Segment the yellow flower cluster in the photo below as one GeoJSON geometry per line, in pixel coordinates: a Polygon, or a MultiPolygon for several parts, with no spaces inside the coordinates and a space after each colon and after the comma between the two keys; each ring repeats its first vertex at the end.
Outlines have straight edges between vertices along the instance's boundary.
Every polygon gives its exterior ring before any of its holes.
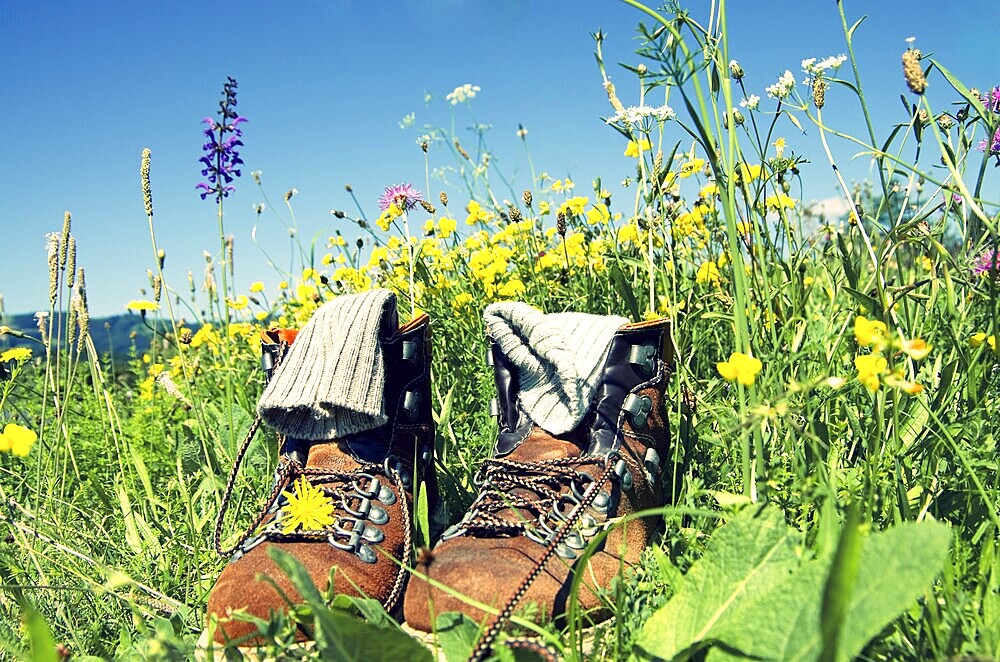
{"type": "Polygon", "coordinates": [[[728,360],[723,362],[718,362],[716,365],[718,371],[721,376],[728,381],[736,381],[745,386],[750,386],[754,384],[756,376],[762,369],[762,362],[758,359],[746,354],[739,352],[733,352],[728,360]]]}
{"type": "Polygon", "coordinates": [[[37,433],[26,427],[13,423],[7,423],[0,435],[0,452],[9,452],[18,457],[26,457],[37,439],[37,433]]]}
{"type": "Polygon", "coordinates": [[[902,366],[892,369],[882,352],[886,349],[895,349],[915,360],[922,360],[930,353],[931,348],[922,338],[908,339],[901,337],[890,337],[887,325],[880,320],[870,320],[860,315],[855,318],[854,327],[855,338],[860,346],[873,348],[871,353],[857,355],[854,360],[858,380],[872,392],[877,391],[882,383],[910,394],[922,393],[923,386],[916,382],[904,379],[902,366]]]}

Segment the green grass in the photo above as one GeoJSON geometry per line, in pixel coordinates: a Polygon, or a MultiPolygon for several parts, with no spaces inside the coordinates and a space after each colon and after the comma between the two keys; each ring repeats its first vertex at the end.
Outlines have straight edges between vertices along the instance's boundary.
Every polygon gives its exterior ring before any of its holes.
{"type": "MultiPolygon", "coordinates": [[[[989,197],[993,156],[974,147],[1000,125],[1000,118],[937,61],[919,60],[941,98],[911,93],[901,75],[899,89],[911,107],[893,127],[872,127],[850,45],[856,25],[844,16],[846,63],[825,70],[826,106],[797,94],[768,99],[765,82],[731,64],[724,10],[709,23],[684,13],[662,15],[637,6],[644,68],[632,70],[636,83],[609,88],[609,116],[623,105],[671,106],[677,115],[612,123],[637,157],[629,183],[624,200],[612,199],[601,184],[534,177],[522,196],[488,159],[485,141],[466,153],[448,128],[428,131],[426,194],[432,168],[447,166],[455,186],[429,210],[377,217],[357,206],[361,245],[334,236],[324,245],[294,245],[284,287],[275,292],[238,292],[225,280],[206,289],[158,282],[159,303],[143,315],[159,333],[149,352],[114,368],[87,343],[85,289],[74,271],[69,220],[53,241],[53,294],[43,342],[33,343],[32,359],[4,361],[0,423],[22,424],[40,437],[26,458],[1,452],[0,646],[10,657],[54,658],[57,643],[78,658],[188,658],[202,629],[206,596],[224,563],[210,546],[222,488],[262,386],[253,330],[262,325],[300,326],[325,299],[371,287],[387,287],[434,319],[433,373],[441,485],[453,522],[473,497],[472,476],[492,445],[495,425],[487,414],[494,383],[484,361],[481,310],[489,301],[520,298],[542,309],[671,318],[678,365],[667,402],[674,437],[672,499],[661,511],[666,533],[640,568],[607,592],[617,617],[597,631],[597,656],[724,657],[740,650],[771,659],[799,649],[803,659],[940,659],[965,656],[1000,657],[1000,497],[996,448],[1000,415],[1000,281],[996,272],[974,273],[978,257],[998,247],[998,201],[989,197]],[[803,177],[825,177],[835,163],[826,144],[835,135],[878,164],[871,182],[839,183],[851,213],[824,219],[802,204],[803,177]],[[822,135],[823,153],[801,154],[794,143],[800,126],[822,135]],[[760,371],[729,382],[718,364],[753,366],[735,353],[759,359],[760,371]],[[845,136],[838,128],[853,111],[867,121],[868,136],[845,136]],[[798,618],[802,627],[769,638],[787,648],[758,648],[764,634],[798,618]],[[756,109],[739,105],[754,92],[763,98],[756,109]]],[[[250,448],[226,530],[233,536],[262,503],[276,459],[274,435],[267,433],[250,448]]],[[[393,626],[368,604],[340,599],[291,614],[369,640],[393,626]]],[[[457,623],[449,652],[460,659],[475,634],[475,624],[457,623]]],[[[286,654],[292,625],[285,619],[269,628],[272,651],[286,654]]],[[[220,253],[209,259],[215,273],[226,274],[229,264],[220,202],[220,253]]],[[[581,657],[572,633],[550,638],[567,658],[581,657]]],[[[293,197],[276,219],[294,227],[293,197]]],[[[151,266],[158,267],[154,223],[150,216],[151,266]]],[[[393,634],[378,645],[405,647],[393,634]]],[[[602,76],[601,35],[594,36],[602,76]]]]}

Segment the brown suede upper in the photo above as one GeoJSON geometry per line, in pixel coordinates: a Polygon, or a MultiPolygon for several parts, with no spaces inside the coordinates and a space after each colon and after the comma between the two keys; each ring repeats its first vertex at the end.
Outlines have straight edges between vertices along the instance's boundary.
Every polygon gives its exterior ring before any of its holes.
{"type": "MultiPolygon", "coordinates": [[[[438,615],[450,611],[462,612],[481,623],[487,614],[465,602],[460,595],[502,610],[545,552],[546,546],[521,532],[499,534],[484,528],[464,527],[468,530],[446,539],[419,563],[409,581],[404,602],[404,617],[412,628],[430,632],[438,615]],[[458,593],[453,595],[426,582],[419,575],[424,575],[458,593]]],[[[668,454],[670,438],[664,407],[664,391],[669,372],[670,349],[664,325],[661,321],[660,369],[654,376],[630,391],[637,397],[649,397],[653,404],[644,425],[636,427],[624,410],[618,418],[622,441],[611,463],[623,461],[632,482],[625,490],[622,479],[614,472],[596,489],[610,496],[610,511],[587,510],[600,525],[664,503],[660,476],[668,454]],[[649,448],[655,449],[659,461],[647,477],[644,461],[649,448]]],[[[614,577],[637,563],[657,530],[657,518],[634,519],[623,525],[613,525],[605,540],[585,563],[553,554],[520,600],[519,607],[535,605],[530,614],[537,623],[564,614],[574,571],[582,572],[579,604],[593,622],[608,617],[609,611],[602,608],[598,592],[609,587],[614,577]]],[[[586,457],[588,419],[576,429],[557,437],[534,425],[526,439],[503,459],[528,463],[565,458],[580,458],[574,469],[596,479],[608,465],[605,456],[586,457]]],[[[512,522],[526,522],[530,527],[545,510],[542,503],[537,509],[514,507],[499,510],[496,515],[512,522]]],[[[531,496],[529,489],[512,489],[511,498],[531,496]]],[[[623,328],[622,333],[657,325],[643,324],[623,328]]],[[[564,496],[570,492],[569,480],[559,490],[564,496]]]]}
{"type": "MultiPolygon", "coordinates": [[[[393,350],[386,358],[385,410],[391,415],[388,424],[371,432],[318,442],[283,439],[281,466],[286,472],[280,490],[288,490],[299,474],[316,486],[325,489],[335,508],[333,515],[343,532],[327,537],[333,530],[284,533],[272,513],[256,531],[265,533],[260,544],[244,543],[230,564],[225,567],[208,598],[207,616],[219,622],[213,637],[218,644],[234,641],[248,645],[257,644],[255,624],[230,617],[239,609],[262,620],[302,600],[287,577],[269,557],[268,549],[275,546],[294,556],[304,566],[318,590],[378,599],[389,612],[398,606],[405,583],[405,567],[412,553],[412,483],[424,482],[432,509],[437,499],[433,468],[433,425],[430,413],[429,365],[430,351],[429,320],[425,314],[400,328],[398,335],[384,342],[393,350]],[[381,540],[363,543],[374,555],[364,559],[359,551],[334,546],[348,542],[358,520],[381,535],[381,540]],[[357,489],[369,490],[375,477],[382,488],[378,496],[367,499],[357,489]],[[383,524],[377,515],[359,515],[366,507],[383,509],[389,518],[383,524]],[[401,349],[403,341],[420,343],[419,351],[401,349]],[[305,457],[305,467],[298,466],[299,457],[305,457]]],[[[294,332],[273,330],[264,336],[265,350],[280,341],[286,348],[295,338],[294,332]]],[[[299,639],[308,635],[299,631],[299,639]]]]}

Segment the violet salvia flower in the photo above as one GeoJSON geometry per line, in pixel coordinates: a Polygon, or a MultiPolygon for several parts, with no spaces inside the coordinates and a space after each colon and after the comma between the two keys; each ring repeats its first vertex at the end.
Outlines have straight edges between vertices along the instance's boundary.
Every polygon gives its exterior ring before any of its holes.
{"type": "Polygon", "coordinates": [[[196,185],[203,200],[212,195],[217,202],[236,189],[231,185],[235,178],[241,176],[240,166],[244,164],[237,148],[244,146],[241,140],[242,132],[238,125],[248,121],[245,117],[239,116],[236,111],[237,101],[237,81],[229,76],[223,87],[223,98],[219,103],[220,110],[218,111],[221,121],[217,122],[209,116],[201,121],[208,126],[203,132],[208,140],[203,146],[204,155],[198,160],[205,166],[200,172],[207,180],[196,185]]]}
{"type": "Polygon", "coordinates": [[[379,198],[379,207],[380,211],[386,211],[391,205],[395,204],[399,207],[401,211],[407,211],[423,200],[422,193],[417,190],[409,183],[387,186],[383,193],[379,198]]]}
{"type": "Polygon", "coordinates": [[[1000,250],[994,249],[987,249],[974,261],[971,272],[975,275],[983,275],[989,272],[1000,272],[1000,250]]]}

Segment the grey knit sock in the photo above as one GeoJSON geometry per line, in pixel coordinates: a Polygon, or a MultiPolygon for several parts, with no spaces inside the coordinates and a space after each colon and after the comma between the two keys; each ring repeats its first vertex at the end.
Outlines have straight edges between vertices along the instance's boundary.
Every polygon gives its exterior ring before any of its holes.
{"type": "Polygon", "coordinates": [[[399,329],[395,295],[385,289],[338,297],[322,305],[298,334],[292,346],[261,396],[257,409],[264,422],[282,434],[306,440],[324,440],[378,427],[387,421],[383,403],[385,369],[379,337],[391,335],[399,329]]]}
{"type": "Polygon", "coordinates": [[[581,421],[588,411],[599,381],[600,373],[613,336],[628,320],[622,317],[571,313],[545,314],[522,302],[500,302],[487,306],[484,313],[487,331],[498,344],[502,352],[517,367],[520,386],[518,401],[522,409],[537,426],[556,434],[571,430],[581,421]]]}

